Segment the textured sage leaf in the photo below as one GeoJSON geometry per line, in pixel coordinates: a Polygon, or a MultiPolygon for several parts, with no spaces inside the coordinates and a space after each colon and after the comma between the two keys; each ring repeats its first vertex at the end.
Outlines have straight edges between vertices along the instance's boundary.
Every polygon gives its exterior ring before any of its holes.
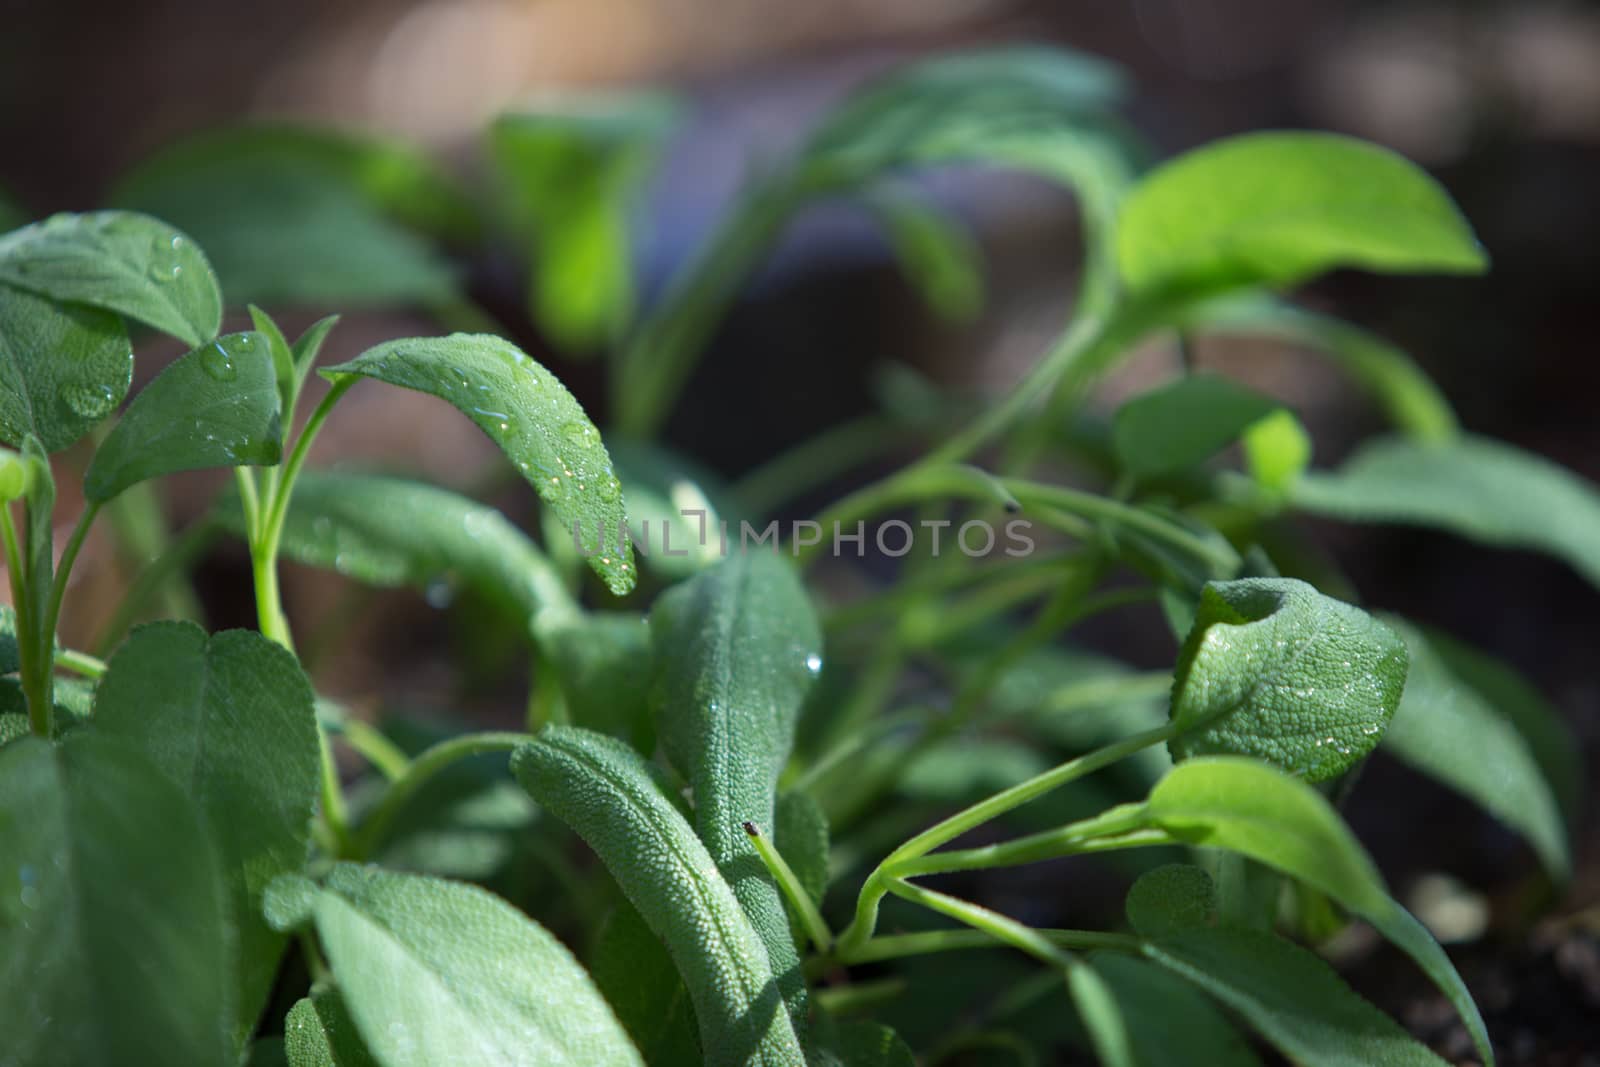
{"type": "MultiPolygon", "coordinates": [[[[96,690],[89,680],[57,676],[53,683],[53,703],[55,711],[55,730],[57,736],[89,719],[96,690]]],[[[22,721],[23,733],[32,728],[27,716],[26,698],[19,679],[14,677],[0,677],[0,716],[18,716],[22,721]]],[[[0,728],[0,735],[6,731],[0,728]]]]}
{"type": "Polygon", "coordinates": [[[821,635],[813,608],[793,566],[772,552],[736,553],[660,596],[652,610],[650,623],[657,664],[654,699],[659,736],[666,753],[692,786],[698,834],[761,936],[785,1001],[799,1026],[804,1018],[805,988],[784,902],[742,825],[748,820],[763,828],[772,827],[778,777],[792,752],[800,708],[820,665],[821,635]]]}
{"type": "Polygon", "coordinates": [[[1202,868],[1188,864],[1167,864],[1143,873],[1131,886],[1124,904],[1130,926],[1143,937],[1158,938],[1183,929],[1204,925],[1216,914],[1218,906],[1217,889],[1211,878],[1202,868]]]}
{"type": "Polygon", "coordinates": [[[1201,1063],[1213,1067],[1257,1067],[1260,1062],[1248,1043],[1221,1012],[1185,982],[1149,962],[1131,957],[1097,952],[1088,959],[1111,989],[1124,1016],[1135,1022],[1127,1029],[1135,1061],[1142,1067],[1190,1067],[1201,1063]]]}
{"type": "Polygon", "coordinates": [[[234,1022],[229,969],[234,961],[224,920],[224,897],[213,850],[187,798],[149,762],[88,728],[53,743],[30,737],[0,747],[0,990],[0,1026],[7,1062],[52,1067],[121,1063],[145,1050],[158,1050],[162,1062],[197,1064],[234,1063],[240,1050],[227,1036],[234,1022]]]}
{"type": "MultiPolygon", "coordinates": [[[[1395,618],[1387,621],[1402,634],[1410,650],[1411,668],[1401,703],[1383,743],[1385,751],[1469,797],[1529,841],[1552,876],[1559,880],[1569,875],[1571,863],[1565,827],[1553,788],[1513,721],[1450,666],[1423,631],[1395,618]]],[[[1558,719],[1548,719],[1553,729],[1562,729],[1558,719]]]]}
{"type": "Polygon", "coordinates": [[[440,1064],[469,1063],[486,1067],[644,1063],[586,973],[554,936],[499,898],[471,885],[345,864],[334,868],[312,903],[312,918],[347,1009],[373,1059],[384,1067],[435,1067],[440,1064]]]}
{"type": "Polygon", "coordinates": [[[397,143],[310,129],[272,126],[229,130],[182,142],[137,166],[112,193],[112,202],[156,215],[180,225],[206,249],[231,303],[338,305],[342,306],[429,303],[454,298],[454,274],[441,255],[406,224],[462,235],[475,225],[469,202],[420,155],[397,143]]]}
{"type": "Polygon", "coordinates": [[[567,824],[592,847],[649,926],[665,944],[689,990],[698,1023],[706,1063],[712,1067],[803,1065],[805,1060],[762,940],[701,840],[654,779],[644,759],[621,741],[578,728],[550,727],[512,756],[513,773],[540,805],[567,824]]]}
{"type": "Polygon", "coordinates": [[[1565,561],[1592,584],[1600,587],[1600,488],[1544,458],[1497,441],[1463,436],[1446,444],[1428,444],[1398,439],[1382,439],[1365,445],[1335,473],[1311,472],[1301,479],[1290,499],[1301,510],[1346,521],[1395,523],[1439,528],[1486,544],[1539,551],[1565,561]]]}
{"type": "MultiPolygon", "coordinates": [[[[497,509],[456,493],[409,479],[356,472],[306,470],[297,479],[286,516],[281,545],[282,555],[305,564],[330,569],[364,583],[385,587],[408,585],[424,589],[442,583],[470,587],[531,626],[540,618],[562,618],[575,610],[570,596],[541,550],[497,509]]],[[[243,516],[236,496],[228,496],[218,510],[223,523],[243,535],[243,516]]]]}
{"type": "Polygon", "coordinates": [[[198,347],[216,336],[221,324],[222,300],[216,277],[198,244],[162,220],[130,212],[110,211],[76,215],[62,214],[0,237],[0,280],[56,301],[84,304],[125,315],[198,347]]]}
{"type": "Polygon", "coordinates": [[[1134,397],[1119,408],[1113,422],[1113,443],[1123,470],[1139,478],[1169,474],[1197,465],[1240,437],[1247,428],[1280,407],[1277,401],[1219,375],[1196,372],[1134,397]]]}
{"type": "Polygon", "coordinates": [[[277,464],[282,452],[281,405],[269,343],[260,334],[249,332],[228,335],[207,343],[175,361],[139,393],[98,449],[84,477],[84,493],[90,501],[105,502],[136,483],[179,471],[209,468],[277,464]]]}
{"type": "Polygon", "coordinates": [[[595,982],[648,1064],[691,1064],[701,1062],[698,1032],[689,992],[665,946],[634,907],[623,900],[611,914],[600,931],[588,965],[595,982]]]}
{"type": "Polygon", "coordinates": [[[63,306],[0,282],[0,441],[18,447],[28,435],[36,436],[49,453],[67,448],[110,414],[128,393],[134,357],[123,325],[116,315],[87,307],[63,306]]]}
{"type": "Polygon", "coordinates": [[[1117,262],[1127,286],[1135,291],[1192,296],[1252,285],[1287,287],[1334,267],[1355,267],[1387,273],[1480,273],[1488,263],[1471,230],[1443,188],[1418,167],[1390,151],[1347,137],[1322,133],[1270,132],[1243,135],[1206,145],[1156,169],[1135,186],[1122,206],[1117,233],[1117,262]]]}
{"type": "Polygon", "coordinates": [[[292,1005],[284,1021],[284,1050],[288,1067],[377,1067],[376,1062],[363,1044],[341,996],[334,987],[323,987],[292,1005]]]}
{"type": "Polygon", "coordinates": [[[862,201],[884,233],[904,275],[935,313],[957,322],[970,321],[982,308],[984,293],[981,252],[975,239],[961,224],[946,213],[912,195],[882,191],[862,201]]]}
{"type": "Polygon", "coordinates": [[[1356,608],[1324,596],[1307,584],[1294,579],[1246,579],[1208,584],[1202,595],[1195,622],[1178,658],[1172,697],[1172,720],[1182,731],[1168,744],[1175,761],[1215,752],[1257,756],[1313,783],[1335,777],[1367,755],[1377,745],[1400,700],[1407,666],[1405,643],[1387,626],[1356,608]]]}
{"type": "Polygon", "coordinates": [[[456,335],[391,341],[368,350],[355,360],[323,371],[324,376],[361,375],[440,397],[464,413],[497,444],[583,547],[589,564],[616,595],[623,595],[636,581],[631,548],[625,540],[626,518],[621,488],[599,433],[566,387],[507,340],[489,335],[456,335]]]}
{"type": "Polygon", "coordinates": [[[112,658],[97,693],[93,730],[143,754],[182,789],[215,842],[229,896],[229,919],[238,952],[233,1032],[241,1038],[252,1030],[270,992],[284,940],[261,919],[262,893],[274,877],[301,870],[307,858],[310,818],[318,787],[320,760],[311,686],[293,655],[254,631],[234,630],[210,636],[191,622],[160,622],[137,627],[112,658]]]}
{"type": "Polygon", "coordinates": [[[1390,897],[1371,861],[1329,802],[1312,787],[1265,764],[1236,756],[1194,759],[1178,765],[1151,792],[1146,808],[1154,823],[1177,838],[1190,844],[1231,850],[1275,868],[1324,893],[1372,925],[1415,960],[1451,1002],[1469,1030],[1480,1056],[1492,1067],[1494,1059],[1480,1013],[1448,957],[1422,925],[1390,897]]]}
{"type": "Polygon", "coordinates": [[[559,678],[570,723],[625,739],[644,755],[654,751],[656,733],[650,706],[650,687],[655,665],[649,627],[644,616],[632,613],[587,612],[573,615],[543,629],[540,640],[549,664],[559,678]]]}
{"type": "Polygon", "coordinates": [[[494,120],[488,139],[513,216],[532,250],[529,304],[536,318],[557,344],[579,353],[616,340],[632,319],[635,298],[630,223],[636,201],[652,172],[665,138],[678,124],[678,109],[670,98],[658,93],[633,93],[590,99],[563,108],[557,100],[545,108],[507,113],[494,120]]]}
{"type": "MultiPolygon", "coordinates": [[[[1444,1063],[1393,1020],[1349,989],[1342,979],[1317,956],[1273,934],[1244,929],[1199,927],[1180,931],[1146,945],[1146,957],[1192,983],[1235,1012],[1292,1061],[1310,1067],[1439,1067],[1444,1063]]],[[[1183,1062],[1222,1062],[1198,1057],[1183,1062]]]]}

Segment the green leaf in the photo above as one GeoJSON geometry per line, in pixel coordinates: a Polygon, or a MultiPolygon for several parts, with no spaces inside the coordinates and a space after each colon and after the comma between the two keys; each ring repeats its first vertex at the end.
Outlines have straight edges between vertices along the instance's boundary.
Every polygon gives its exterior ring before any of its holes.
{"type": "Polygon", "coordinates": [[[1108,1067],[1133,1067],[1135,1061],[1129,1027],[1121,1009],[1111,989],[1096,969],[1087,963],[1081,961],[1068,968],[1066,977],[1073,1004],[1084,1027],[1098,1062],[1108,1067]]]}
{"type": "Polygon", "coordinates": [[[284,1026],[285,1055],[288,1067],[376,1067],[376,1062],[363,1044],[341,996],[336,989],[329,987],[314,990],[310,996],[297,1001],[287,1014],[284,1026]]]}
{"type": "Polygon", "coordinates": [[[1564,560],[1595,586],[1600,584],[1600,489],[1545,458],[1503,443],[1476,437],[1463,437],[1449,443],[1432,445],[1392,438],[1378,440],[1363,447],[1335,473],[1307,473],[1291,495],[1293,504],[1305,511],[1347,521],[1396,523],[1440,528],[1486,544],[1539,551],[1564,560]]]}
{"type": "Polygon", "coordinates": [[[883,189],[863,201],[883,230],[904,274],[931,308],[942,317],[959,322],[971,321],[982,310],[984,287],[981,265],[982,253],[972,235],[961,224],[933,206],[913,196],[883,189]]]}
{"type": "Polygon", "coordinates": [[[1151,791],[1146,810],[1155,823],[1174,837],[1194,845],[1228,849],[1265,863],[1324,893],[1369,922],[1416,961],[1450,1001],[1464,1021],[1483,1060],[1492,1067],[1494,1057],[1479,1011],[1448,957],[1421,924],[1388,896],[1377,870],[1328,801],[1313,788],[1262,763],[1235,757],[1210,757],[1181,763],[1151,791]]]}
{"type": "MultiPolygon", "coordinates": [[[[530,637],[538,620],[562,619],[576,610],[570,596],[540,549],[497,509],[450,491],[408,479],[355,472],[305,470],[297,478],[284,523],[280,552],[297,562],[333,570],[361,582],[382,587],[409,585],[422,589],[441,582],[468,586],[526,623],[530,637]]],[[[221,521],[235,532],[243,535],[243,515],[236,495],[229,495],[217,509],[221,521]]]]}
{"type": "Polygon", "coordinates": [[[791,753],[801,705],[820,666],[821,633],[811,603],[792,565],[772,552],[737,553],[660,596],[651,612],[651,628],[657,663],[654,699],[659,736],[667,755],[688,780],[694,795],[697,832],[762,938],[786,1003],[799,1025],[804,1018],[805,990],[784,901],[742,824],[773,827],[777,781],[791,753]]]}
{"type": "Polygon", "coordinates": [[[1340,775],[1376,747],[1399,702],[1406,675],[1406,645],[1392,630],[1358,609],[1319,594],[1313,587],[1294,579],[1257,579],[1210,583],[1203,592],[1194,625],[1180,653],[1173,687],[1172,720],[1182,730],[1168,745],[1175,760],[1213,753],[1235,753],[1260,757],[1313,783],[1340,775]]]}
{"type": "MultiPolygon", "coordinates": [[[[1384,740],[1385,750],[1420,771],[1463,793],[1525,837],[1531,843],[1550,875],[1559,881],[1569,876],[1571,863],[1562,816],[1550,784],[1514,723],[1468,681],[1455,673],[1424,631],[1392,617],[1387,622],[1402,634],[1410,650],[1411,668],[1399,710],[1384,740]]],[[[1547,720],[1559,730],[1559,719],[1547,720]]]]}
{"type": "Polygon", "coordinates": [[[1396,428],[1419,440],[1441,442],[1450,440],[1459,432],[1455,415],[1441,391],[1403,350],[1375,335],[1343,321],[1306,311],[1256,293],[1188,304],[1177,312],[1178,323],[1188,329],[1273,339],[1323,355],[1374,396],[1396,428]]]}
{"type": "Polygon", "coordinates": [[[1131,886],[1125,902],[1128,923],[1143,937],[1159,938],[1190,927],[1207,925],[1218,910],[1217,889],[1211,878],[1202,868],[1189,864],[1166,864],[1144,873],[1131,886]]]}
{"type": "Polygon", "coordinates": [[[630,219],[643,185],[652,173],[665,138],[678,124],[678,108],[670,98],[656,93],[632,93],[575,102],[570,106],[504,114],[494,121],[488,139],[516,223],[531,246],[533,269],[528,302],[536,319],[559,346],[580,353],[617,340],[632,318],[635,302],[630,219]]]}
{"type": "Polygon", "coordinates": [[[916,1058],[904,1041],[890,1028],[868,1020],[851,1020],[830,1025],[813,1054],[817,1067],[916,1067],[916,1058]]]}
{"type": "Polygon", "coordinates": [[[790,866],[808,895],[820,906],[826,891],[829,875],[830,834],[826,814],[816,800],[808,793],[793,791],[781,794],[776,801],[773,844],[790,866]]]}
{"type": "Polygon", "coordinates": [[[631,547],[625,543],[626,514],[620,485],[598,430],[560,381],[508,341],[489,335],[456,334],[446,337],[404,339],[370,348],[354,361],[321,371],[331,380],[345,374],[361,375],[440,397],[464,413],[497,444],[588,553],[588,562],[616,596],[630,591],[636,581],[631,547]]]}
{"type": "Polygon", "coordinates": [[[1469,226],[1438,182],[1404,158],[1372,144],[1333,134],[1269,132],[1243,135],[1206,145],[1158,168],[1132,190],[1122,207],[1117,236],[1117,262],[1128,288],[1143,293],[1192,297],[1250,285],[1286,287],[1333,268],[1354,267],[1389,273],[1479,273],[1488,263],[1469,226]]]}
{"type": "Polygon", "coordinates": [[[113,657],[98,690],[92,728],[145,756],[180,787],[206,826],[220,858],[230,901],[229,921],[238,951],[233,1032],[240,1039],[252,1030],[269,994],[284,942],[261,919],[262,894],[272,878],[302,869],[306,861],[311,814],[319,783],[320,756],[310,684],[291,653],[253,631],[231,630],[209,637],[191,622],[162,622],[136,628],[113,657]]]}
{"type": "Polygon", "coordinates": [[[0,441],[17,447],[29,434],[37,437],[49,453],[67,448],[114,411],[130,389],[134,357],[121,321],[113,314],[86,307],[60,305],[0,283],[0,441]]]}
{"type": "Polygon", "coordinates": [[[113,202],[157,215],[181,226],[207,250],[232,303],[287,304],[388,305],[449,301],[455,294],[453,271],[437,252],[401,222],[462,234],[474,226],[470,202],[413,150],[394,143],[305,128],[261,127],[223,131],[182,143],[139,165],[112,193],[113,202]]]}
{"type": "Polygon", "coordinates": [[[588,966],[596,984],[616,1013],[648,1064],[694,1064],[702,1061],[694,1013],[688,990],[665,946],[634,907],[624,901],[617,906],[600,931],[588,966]]]}
{"type": "Polygon", "coordinates": [[[804,1056],[780,995],[765,946],[707,850],[653,778],[643,758],[620,741],[577,728],[550,727],[512,756],[513,773],[539,804],[573,828],[591,846],[645,920],[666,945],[688,987],[698,1021],[706,1063],[714,1067],[804,1065],[804,1056]]]}
{"type": "MultiPolygon", "coordinates": [[[[1195,985],[1241,1016],[1293,1062],[1313,1067],[1438,1067],[1444,1063],[1396,1023],[1354,992],[1317,956],[1275,935],[1245,929],[1196,927],[1174,933],[1145,946],[1146,957],[1195,985]]],[[[1196,1057],[1183,1062],[1220,1062],[1196,1057]]]]}
{"type": "Polygon", "coordinates": [[[159,1050],[162,1061],[198,1065],[234,1062],[240,1050],[226,1037],[233,1020],[228,939],[223,920],[223,896],[213,852],[186,797],[148,762],[86,728],[53,743],[30,737],[0,747],[0,990],[0,1033],[5,1033],[5,1054],[12,1063],[57,1067],[124,1062],[142,1050],[159,1050]]]}
{"type": "Polygon", "coordinates": [[[1127,1030],[1135,1060],[1141,1067],[1189,1067],[1198,1063],[1211,1067],[1258,1067],[1260,1062],[1246,1040],[1207,999],[1181,980],[1145,960],[1097,952],[1088,958],[1114,994],[1124,1016],[1136,1022],[1127,1030]]]}
{"type": "Polygon", "coordinates": [[[1112,441],[1123,470],[1141,479],[1173,473],[1197,465],[1240,437],[1246,429],[1279,408],[1278,401],[1212,373],[1190,374],[1132,398],[1115,413],[1112,441]]]}
{"type": "Polygon", "coordinates": [[[972,802],[1015,785],[1050,768],[1050,759],[1031,744],[1000,737],[960,737],[939,742],[928,747],[905,765],[897,783],[897,791],[903,796],[917,800],[959,805],[972,802]]]}
{"type": "Polygon", "coordinates": [[[140,392],[96,452],[83,481],[86,498],[101,504],[138,482],[180,471],[210,468],[277,464],[282,456],[281,406],[269,344],[259,333],[230,334],[201,346],[173,363],[140,392]]]}
{"type": "Polygon", "coordinates": [[[663,446],[624,438],[610,443],[609,448],[627,505],[630,529],[640,533],[641,566],[662,577],[675,580],[695,574],[726,554],[721,523],[734,523],[739,517],[712,472],[663,446]]]}
{"type": "Polygon", "coordinates": [[[650,685],[655,666],[649,627],[644,617],[634,613],[585,612],[543,630],[540,643],[561,684],[570,723],[624,739],[644,755],[654,751],[655,728],[650,709],[650,685]]]}
{"type": "Polygon", "coordinates": [[[29,214],[7,189],[0,188],[0,233],[4,233],[26,224],[30,218],[29,214]]]}
{"type": "Polygon", "coordinates": [[[1313,441],[1300,421],[1288,409],[1279,409],[1256,422],[1245,430],[1242,441],[1246,467],[1257,485],[1271,493],[1288,494],[1311,463],[1313,441]]]}
{"type": "Polygon", "coordinates": [[[185,234],[156,218],[120,210],[76,215],[60,214],[0,238],[0,280],[56,301],[86,304],[135,319],[198,347],[216,336],[221,324],[222,299],[215,276],[199,246],[185,234]]]}
{"type": "Polygon", "coordinates": [[[344,864],[334,868],[312,904],[312,919],[349,1013],[374,1060],[385,1067],[431,1067],[452,1062],[480,1065],[544,1065],[641,1064],[641,1059],[586,973],[556,938],[499,898],[471,885],[344,864]]]}

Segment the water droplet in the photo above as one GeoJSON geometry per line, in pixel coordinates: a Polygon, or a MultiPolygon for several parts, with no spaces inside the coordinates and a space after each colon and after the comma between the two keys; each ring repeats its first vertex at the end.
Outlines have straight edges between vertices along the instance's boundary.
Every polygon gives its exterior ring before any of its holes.
{"type": "Polygon", "coordinates": [[[455,588],[449,579],[445,577],[438,577],[428,582],[424,591],[425,600],[433,608],[442,610],[451,604],[455,596],[455,588]]]}
{"type": "Polygon", "coordinates": [[[219,342],[211,345],[202,350],[200,358],[202,369],[212,378],[219,381],[233,381],[237,376],[237,370],[226,347],[219,342]]]}
{"type": "Polygon", "coordinates": [[[63,396],[68,407],[77,415],[86,419],[99,419],[110,413],[116,402],[116,397],[112,387],[102,384],[75,384],[66,386],[63,390],[63,396]]]}
{"type": "Polygon", "coordinates": [[[232,349],[237,352],[249,352],[254,350],[255,344],[255,337],[253,334],[245,333],[230,339],[232,349]]]}
{"type": "Polygon", "coordinates": [[[805,661],[806,670],[814,676],[820,673],[822,666],[822,660],[819,654],[813,653],[808,655],[805,661]]]}
{"type": "Polygon", "coordinates": [[[181,251],[187,243],[184,237],[180,235],[174,235],[170,241],[170,247],[175,252],[181,251]]]}
{"type": "Polygon", "coordinates": [[[595,494],[603,501],[610,502],[617,500],[620,494],[620,484],[613,476],[603,479],[596,484],[595,494]]]}
{"type": "Polygon", "coordinates": [[[593,429],[587,424],[577,421],[569,421],[562,426],[562,433],[569,441],[579,445],[587,445],[593,429]]]}

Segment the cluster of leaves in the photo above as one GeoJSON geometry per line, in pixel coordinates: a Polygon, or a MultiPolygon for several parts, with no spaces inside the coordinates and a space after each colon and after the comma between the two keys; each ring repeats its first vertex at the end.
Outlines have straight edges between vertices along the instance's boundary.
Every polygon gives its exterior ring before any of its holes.
{"type": "Polygon", "coordinates": [[[1335,266],[1397,272],[1482,270],[1485,255],[1440,187],[1392,153],[1333,135],[1260,133],[1205,147],[1150,171],[1112,111],[1121,83],[1107,66],[1064,52],[1004,50],[929,60],[865,88],[746,193],[721,229],[642,314],[632,293],[631,207],[677,109],[656,97],[501,119],[490,133],[513,232],[535,250],[531,307],[558,340],[612,353],[612,447],[552,372],[491,332],[395,340],[319,372],[328,385],[295,433],[331,318],[293,342],[256,306],[251,330],[220,336],[224,287],[233,301],[416,304],[452,322],[478,318],[431,237],[470,241],[483,226],[468,197],[404,147],[293,129],[238,130],[171,149],[126,178],[103,213],[57,216],[0,239],[0,519],[14,608],[0,619],[0,1018],[8,1062],[254,1064],[912,1064],[989,1048],[1026,1057],[1068,1041],[1110,1064],[1258,1063],[1247,1029],[1300,1064],[1440,1062],[1304,947],[1354,917],[1415,960],[1457,1011],[1486,1063],[1494,1053],[1468,990],[1431,934],[1395,901],[1335,806],[1354,769],[1379,746],[1471,797],[1530,841],[1551,880],[1563,879],[1577,777],[1558,719],[1510,669],[1442,634],[1326,596],[1346,585],[1288,523],[1294,513],[1436,526],[1473,539],[1550,552],[1600,582],[1600,495],[1540,458],[1459,432],[1447,403],[1406,356],[1354,327],[1291,308],[1271,294],[1335,266]],[[1086,268],[1070,326],[1012,393],[978,409],[936,394],[825,436],[730,489],[650,441],[738,284],[789,219],[816,198],[846,196],[873,214],[937,307],[961,313],[979,298],[970,240],[899,180],[909,169],[962,163],[1026,169],[1072,187],[1085,206],[1086,268]],[[378,728],[317,697],[298,660],[277,585],[280,556],[378,586],[451,584],[478,592],[536,664],[527,732],[442,733],[396,718],[378,728]],[[747,552],[636,556],[621,535],[631,518],[750,520],[880,451],[925,443],[919,459],[835,502],[817,521],[848,526],[908,508],[952,524],[1010,511],[1037,524],[1048,542],[1023,561],[918,553],[895,583],[819,609],[801,580],[816,543],[747,552]],[[211,634],[187,620],[120,628],[180,578],[197,538],[180,536],[152,563],[108,633],[109,661],[58,645],[55,626],[74,559],[99,511],[129,506],[155,477],[201,468],[233,469],[234,483],[199,530],[230,530],[249,546],[260,630],[211,634]],[[1087,387],[1140,339],[1163,332],[1267,334],[1328,355],[1372,394],[1397,427],[1335,471],[1311,471],[1309,436],[1280,401],[1189,368],[1097,423],[1082,410],[1087,387]],[[303,469],[311,444],[341,397],[365,378],[443,398],[482,429],[536,493],[547,522],[542,544],[479,501],[400,477],[303,469]],[[927,878],[1107,851],[1131,861],[1126,923],[1111,931],[1034,927],[927,883],[927,878]],[[1159,603],[1182,645],[1171,673],[1143,674],[1060,642],[1075,623],[1128,602],[1159,603]],[[57,556],[51,457],[93,433],[80,517],[57,556]],[[130,320],[194,346],[131,399],[130,320]],[[1062,459],[1105,474],[1104,494],[1058,483],[1062,459]],[[336,773],[336,746],[370,768],[352,783],[336,773]],[[989,844],[946,848],[981,826],[989,844]],[[1242,471],[1217,461],[1238,443],[1242,471]]]}

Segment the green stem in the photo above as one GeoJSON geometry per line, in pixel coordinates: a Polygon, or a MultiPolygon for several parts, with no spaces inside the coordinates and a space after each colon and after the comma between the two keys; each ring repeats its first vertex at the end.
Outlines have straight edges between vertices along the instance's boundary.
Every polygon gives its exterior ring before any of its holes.
{"type": "Polygon", "coordinates": [[[1231,573],[1238,568],[1238,556],[1231,548],[1225,549],[1201,539],[1178,525],[1153,513],[1104,496],[1063,487],[1043,485],[1020,479],[1004,479],[1003,483],[1025,506],[1035,504],[1058,509],[1090,519],[1110,522],[1137,531],[1219,571],[1231,573]]]}
{"type": "Polygon", "coordinates": [[[1177,732],[1173,724],[1167,723],[1066,762],[962,810],[910,839],[886,857],[868,877],[859,895],[854,920],[839,938],[841,952],[848,953],[870,938],[875,928],[879,903],[901,864],[921,857],[942,845],[1020,806],[1045,795],[1068,783],[1168,739],[1177,732]]]}
{"type": "Polygon", "coordinates": [[[1037,930],[975,904],[896,878],[889,878],[886,886],[890,893],[968,925],[1001,943],[1017,949],[1050,965],[1063,968],[1071,966],[1073,962],[1067,952],[1037,930]]]}
{"type": "Polygon", "coordinates": [[[348,814],[335,760],[327,731],[318,723],[318,732],[320,771],[320,793],[322,821],[326,826],[337,854],[345,853],[348,845],[348,814]]]}
{"type": "Polygon", "coordinates": [[[831,950],[833,943],[832,934],[809,894],[784,858],[754,822],[746,821],[743,826],[761,859],[799,918],[802,927],[816,949],[825,954],[831,950]]]}
{"type": "Polygon", "coordinates": [[[424,784],[453,763],[465,758],[492,752],[507,752],[532,739],[531,735],[517,732],[484,732],[459,736],[432,746],[412,760],[405,773],[393,782],[365,821],[352,845],[354,859],[367,859],[382,842],[391,822],[424,784]]]}
{"type": "Polygon", "coordinates": [[[909,984],[904,978],[888,978],[865,982],[854,982],[847,985],[825,987],[815,991],[813,997],[817,1006],[831,1016],[867,1012],[899,997],[907,991],[909,984]]]}
{"type": "MultiPolygon", "coordinates": [[[[908,878],[970,870],[1018,866],[1068,856],[1175,843],[1174,839],[1159,829],[1146,828],[1142,805],[1132,805],[1137,811],[1126,830],[1107,829],[1095,831],[1095,819],[998,844],[974,849],[941,851],[900,864],[895,869],[899,876],[908,878]]],[[[1111,813],[1124,817],[1126,813],[1113,809],[1111,813]]]]}
{"type": "MultiPolygon", "coordinates": [[[[978,930],[936,930],[904,934],[874,936],[846,955],[841,952],[832,957],[836,962],[850,966],[881,962],[905,957],[961,950],[994,948],[999,944],[991,934],[978,930]]],[[[1076,951],[1110,950],[1138,953],[1141,943],[1137,937],[1121,934],[1063,929],[1039,929],[1034,931],[1060,949],[1076,951]]]]}
{"type": "Polygon", "coordinates": [[[388,780],[394,781],[403,777],[409,769],[411,760],[408,755],[379,730],[363,720],[350,716],[343,721],[339,732],[349,746],[364,758],[388,780]]]}
{"type": "Polygon", "coordinates": [[[0,538],[3,542],[11,588],[19,655],[22,662],[22,685],[31,729],[36,736],[47,738],[52,737],[54,712],[49,685],[50,670],[37,663],[36,630],[32,616],[32,601],[22,558],[22,553],[9,502],[0,503],[0,538]]]}
{"type": "Polygon", "coordinates": [[[43,629],[53,647],[61,607],[70,574],[90,528],[101,507],[101,502],[90,502],[80,515],[66,544],[54,577],[47,606],[43,629]]]}
{"type": "Polygon", "coordinates": [[[100,679],[104,674],[108,666],[103,660],[86,653],[63,648],[56,651],[55,658],[55,665],[93,679],[100,679]]]}

